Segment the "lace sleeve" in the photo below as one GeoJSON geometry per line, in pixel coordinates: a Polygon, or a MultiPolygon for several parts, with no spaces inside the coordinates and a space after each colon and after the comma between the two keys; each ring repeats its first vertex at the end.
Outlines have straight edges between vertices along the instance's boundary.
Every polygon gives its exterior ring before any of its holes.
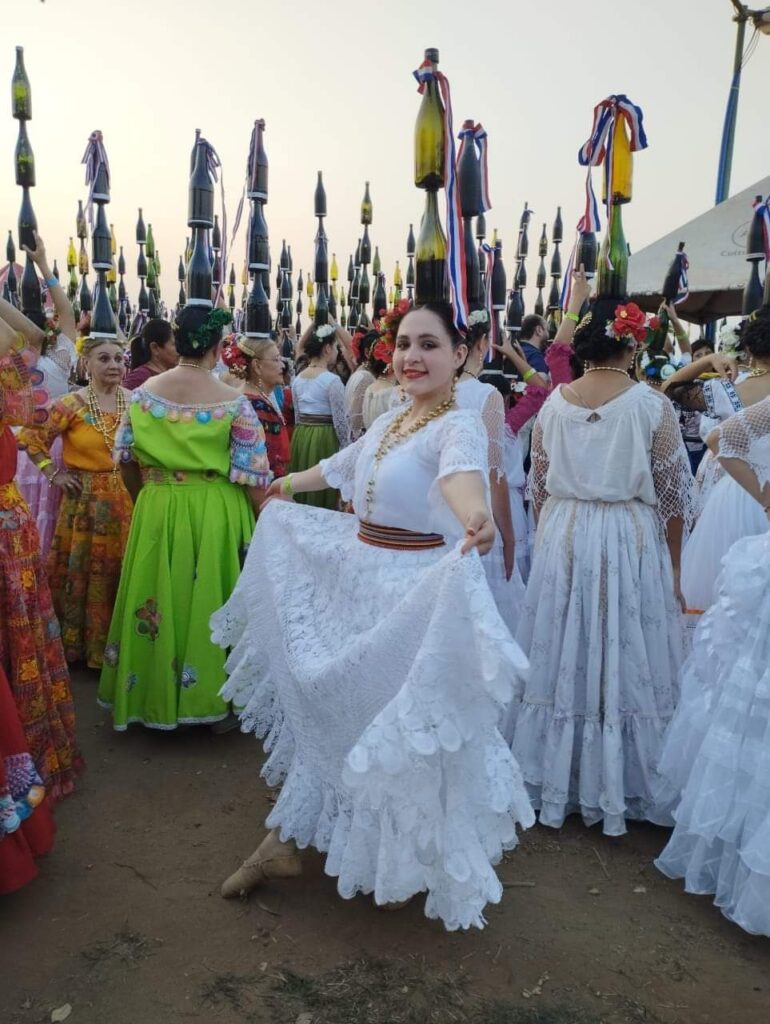
{"type": "Polygon", "coordinates": [[[546,349],[545,358],[550,375],[553,388],[563,383],[573,383],[574,375],[572,368],[572,358],[574,350],[572,345],[556,341],[546,349]]]}
{"type": "Polygon", "coordinates": [[[482,422],[478,413],[467,410],[457,413],[449,414],[443,425],[444,429],[436,431],[434,443],[439,446],[439,465],[436,480],[441,480],[456,473],[479,471],[483,474],[485,485],[488,485],[489,468],[487,454],[486,432],[482,427],[482,422]]]}
{"type": "Polygon", "coordinates": [[[269,467],[265,437],[262,426],[251,405],[243,396],[237,403],[230,430],[230,478],[231,482],[252,487],[266,488],[271,481],[273,475],[269,467]]]}
{"type": "Polygon", "coordinates": [[[737,459],[747,464],[756,475],[760,490],[770,481],[770,397],[760,402],[748,407],[722,423],[716,430],[718,438],[718,447],[716,455],[718,459],[737,459]]]}
{"type": "Polygon", "coordinates": [[[34,398],[30,380],[30,373],[24,357],[17,353],[12,353],[0,359],[0,426],[22,426],[32,421],[35,407],[34,398]]]}
{"type": "Polygon", "coordinates": [[[531,453],[531,466],[528,487],[536,520],[538,518],[542,508],[548,498],[547,481],[549,466],[549,457],[544,445],[544,437],[542,423],[538,417],[532,432],[531,453]]]}
{"type": "Polygon", "coordinates": [[[694,497],[692,472],[682,437],[677,416],[671,401],[666,397],[662,397],[660,417],[652,436],[651,453],[651,468],[657,500],[657,510],[664,529],[671,518],[681,518],[687,531],[691,528],[694,520],[694,497]]]}
{"type": "Polygon", "coordinates": [[[354,496],[355,471],[357,462],[363,447],[371,434],[362,434],[356,441],[346,446],[330,457],[322,460],[319,464],[324,478],[329,487],[339,491],[344,501],[352,501],[354,496]]]}
{"type": "Polygon", "coordinates": [[[521,429],[532,417],[537,415],[547,399],[550,393],[548,389],[539,385],[529,383],[524,393],[508,412],[506,418],[509,427],[514,434],[518,434],[521,429]]]}
{"type": "Polygon", "coordinates": [[[495,388],[485,400],[481,412],[482,418],[488,439],[488,461],[490,473],[495,471],[498,482],[506,475],[505,454],[505,435],[506,427],[504,402],[500,393],[495,388]]]}
{"type": "Polygon", "coordinates": [[[329,383],[328,394],[334,428],[341,448],[345,447],[349,442],[349,427],[347,415],[345,409],[345,395],[344,386],[340,378],[334,375],[334,379],[329,383]]]}

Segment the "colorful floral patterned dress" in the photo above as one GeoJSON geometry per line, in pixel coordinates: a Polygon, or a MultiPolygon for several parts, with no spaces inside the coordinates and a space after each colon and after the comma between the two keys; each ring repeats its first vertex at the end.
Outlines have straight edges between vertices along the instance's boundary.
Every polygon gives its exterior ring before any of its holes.
{"type": "MultiPolygon", "coordinates": [[[[78,759],[75,740],[74,711],[66,663],[48,586],[39,551],[39,539],[35,524],[13,478],[16,467],[16,442],[10,427],[28,424],[35,410],[27,367],[19,356],[0,359],[0,836],[17,831],[22,808],[27,802],[29,811],[39,800],[30,793],[41,782],[54,802],[73,790],[78,759]],[[19,722],[12,720],[11,709],[15,707],[19,722]],[[16,809],[12,814],[9,797],[16,809]]],[[[40,827],[24,824],[24,835],[16,837],[13,874],[20,884],[34,876],[34,867],[24,861],[50,846],[50,828],[35,836],[28,834],[40,827]]],[[[6,875],[7,839],[0,841],[0,887],[18,888],[6,875]]]]}
{"type": "Polygon", "coordinates": [[[283,477],[287,474],[291,444],[291,432],[293,425],[293,406],[290,388],[283,388],[283,404],[280,406],[275,393],[271,399],[262,394],[248,392],[246,395],[260,422],[265,434],[269,464],[274,477],[283,477]]]}
{"type": "Polygon", "coordinates": [[[225,681],[225,653],[210,642],[208,625],[211,614],[227,601],[239,577],[242,561],[255,524],[253,512],[244,486],[266,487],[271,479],[264,433],[247,399],[241,395],[229,402],[184,407],[141,388],[135,390],[115,443],[116,458],[137,461],[144,481],[135,508],[99,686],[99,702],[112,710],[115,730],[123,731],[131,723],[169,730],[180,724],[213,723],[226,717],[230,707],[218,694],[225,681]]]}
{"type": "MultiPolygon", "coordinates": [[[[66,658],[71,664],[85,661],[90,668],[100,668],[119,580],[132,512],[132,504],[104,438],[94,426],[85,400],[80,393],[71,393],[49,404],[45,422],[39,427],[23,429],[18,436],[18,445],[31,456],[42,455],[49,457],[52,444],[61,435],[63,442],[63,461],[68,471],[78,474],[82,484],[81,492],[74,496],[63,494],[47,566],[55,610],[60,623],[66,658]]],[[[115,414],[103,414],[108,428],[115,425],[115,414]]]]}

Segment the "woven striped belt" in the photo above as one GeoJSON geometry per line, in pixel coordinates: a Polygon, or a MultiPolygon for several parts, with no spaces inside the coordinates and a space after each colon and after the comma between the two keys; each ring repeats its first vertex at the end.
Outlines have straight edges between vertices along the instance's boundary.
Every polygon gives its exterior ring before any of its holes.
{"type": "Polygon", "coordinates": [[[441,547],[445,544],[444,537],[439,534],[426,534],[360,521],[358,539],[372,546],[397,550],[422,550],[441,547]]]}
{"type": "Polygon", "coordinates": [[[333,420],[331,416],[314,415],[306,414],[304,415],[300,415],[296,421],[296,425],[318,426],[325,425],[333,425],[333,420]]]}

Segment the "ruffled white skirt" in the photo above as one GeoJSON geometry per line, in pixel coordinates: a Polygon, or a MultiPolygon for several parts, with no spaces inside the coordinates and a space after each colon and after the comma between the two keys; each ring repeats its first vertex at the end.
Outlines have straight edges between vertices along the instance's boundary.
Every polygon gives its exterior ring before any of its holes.
{"type": "Polygon", "coordinates": [[[667,785],[660,795],[663,812],[676,803],[674,832],[655,865],[670,878],[683,878],[687,892],[716,895],[715,902],[726,916],[749,932],[770,935],[770,534],[741,540],[732,547],[719,582],[716,602],[703,617],[696,632],[694,648],[683,672],[682,698],[668,732],[660,767],[667,785]]]}
{"type": "Polygon", "coordinates": [[[681,586],[688,608],[704,611],[716,601],[716,584],[722,568],[722,560],[737,540],[766,532],[770,526],[761,506],[730,475],[724,474],[713,486],[695,527],[684,548],[682,558],[681,586]]]}
{"type": "Polygon", "coordinates": [[[374,892],[378,904],[399,901],[427,890],[426,915],[441,918],[448,929],[482,926],[484,904],[499,901],[503,891],[492,866],[517,843],[516,824],[528,827],[535,820],[518,767],[497,728],[518,674],[526,670],[526,660],[500,618],[477,554],[461,557],[457,550],[393,551],[368,546],[357,539],[358,523],[354,516],[273,501],[261,514],[240,581],[228,604],[212,618],[214,641],[231,648],[224,696],[242,709],[242,727],[266,738],[267,761],[262,773],[271,785],[284,784],[266,824],[302,847],[311,845],[327,853],[326,872],[337,877],[341,896],[374,892]]]}
{"type": "Polygon", "coordinates": [[[606,834],[623,835],[627,818],[647,818],[654,803],[655,770],[666,728],[676,704],[678,674],[682,657],[682,619],[674,594],[671,563],[655,510],[641,502],[605,503],[551,498],[541,513],[535,554],[517,638],[531,664],[525,685],[519,685],[506,732],[512,739],[512,747],[542,824],[560,828],[567,814],[579,811],[588,825],[601,821],[606,834]]]}

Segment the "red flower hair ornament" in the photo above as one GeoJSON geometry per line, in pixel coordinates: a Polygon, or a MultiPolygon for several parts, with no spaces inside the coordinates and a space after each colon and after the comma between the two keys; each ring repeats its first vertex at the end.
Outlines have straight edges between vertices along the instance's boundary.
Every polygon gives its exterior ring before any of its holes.
{"type": "Polygon", "coordinates": [[[606,327],[606,335],[619,341],[628,338],[632,338],[638,343],[643,343],[647,336],[647,326],[646,315],[637,304],[631,302],[625,305],[616,306],[614,320],[608,323],[606,327]]]}

